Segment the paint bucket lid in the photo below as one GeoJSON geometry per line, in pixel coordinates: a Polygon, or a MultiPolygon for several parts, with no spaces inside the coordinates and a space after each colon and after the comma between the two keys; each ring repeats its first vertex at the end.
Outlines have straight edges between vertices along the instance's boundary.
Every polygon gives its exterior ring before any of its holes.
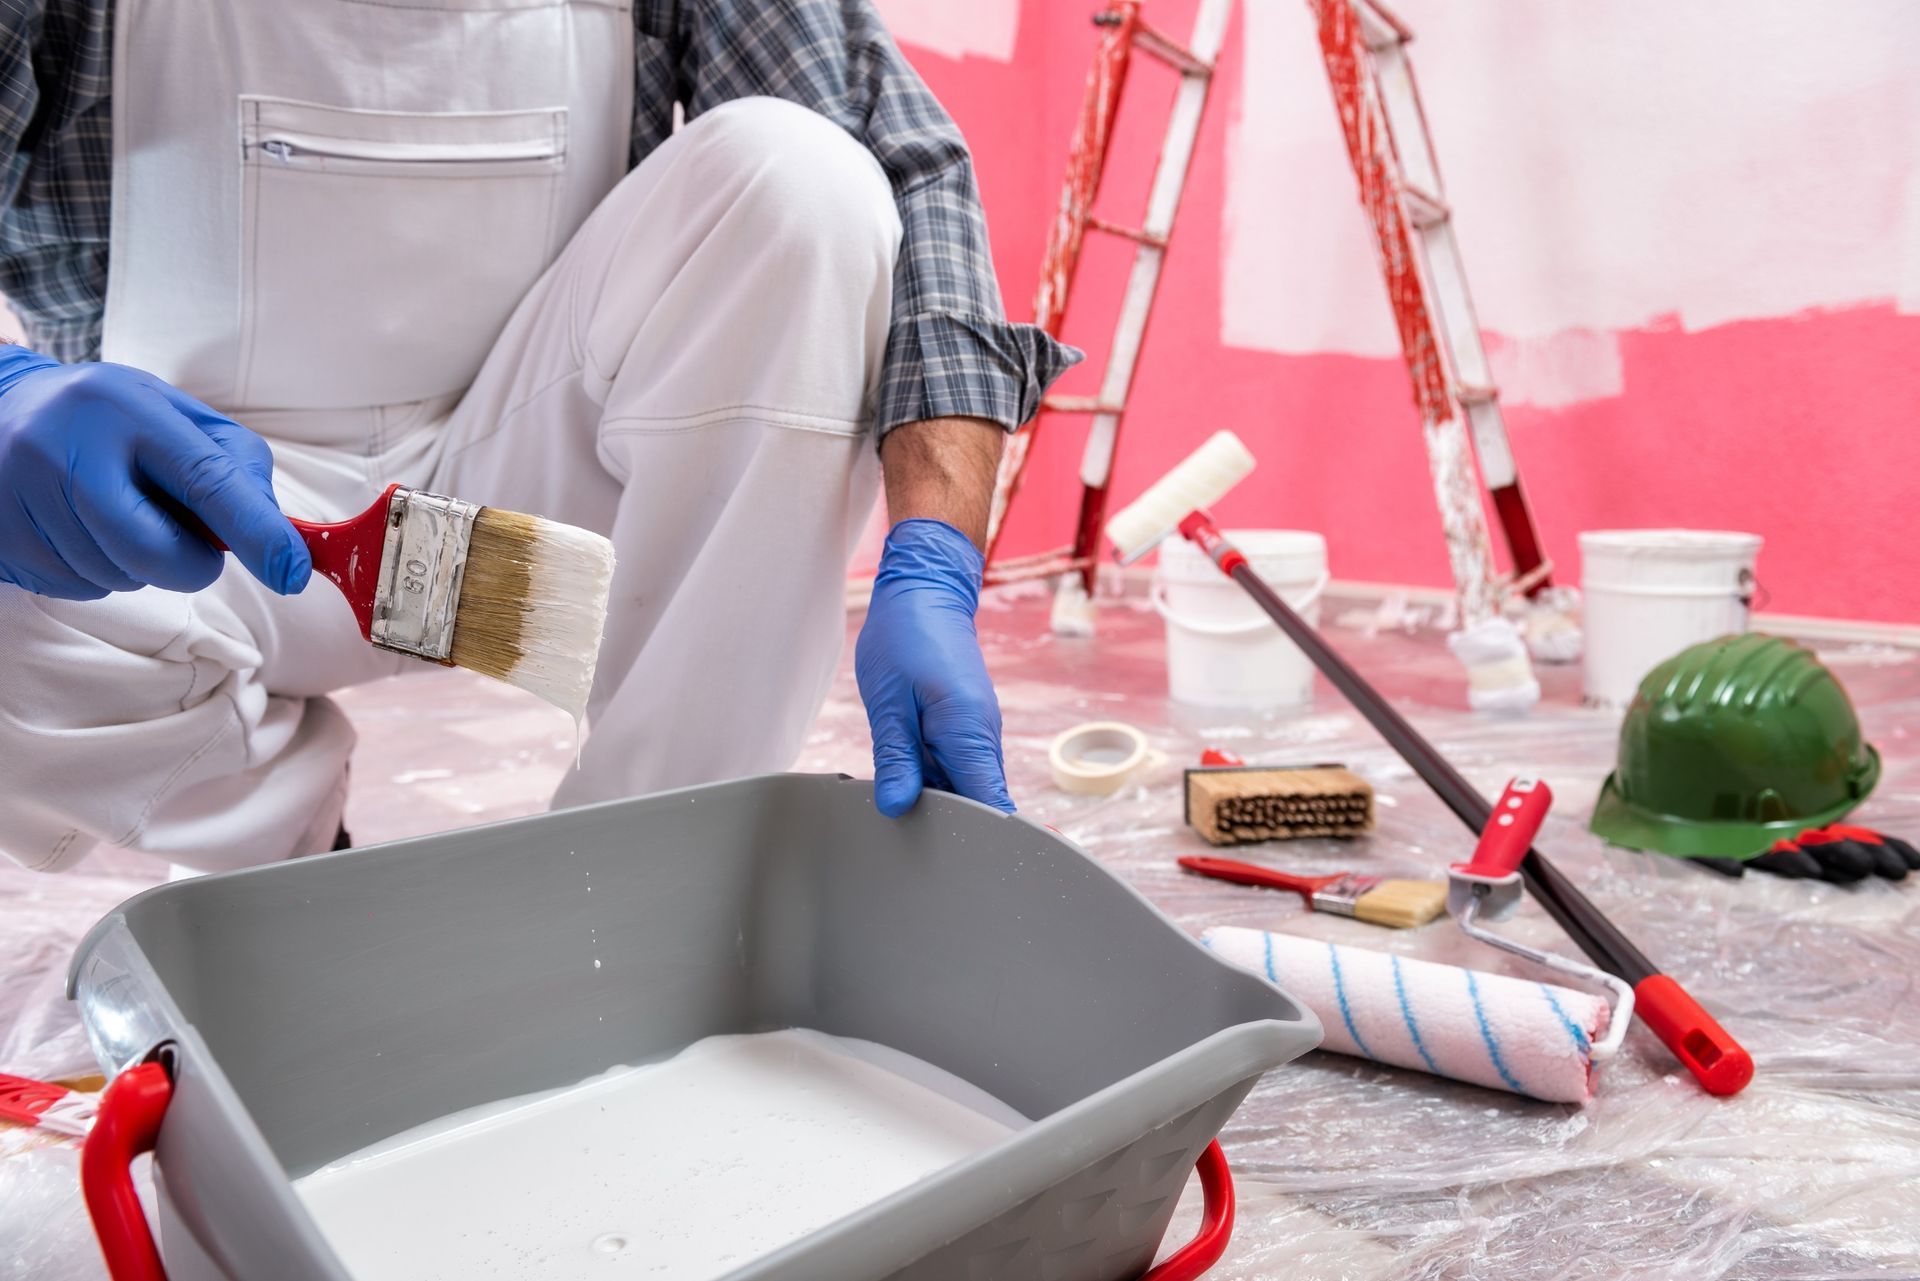
{"type": "Polygon", "coordinates": [[[1669,560],[1721,560],[1731,558],[1750,558],[1758,553],[1764,540],[1760,535],[1741,532],[1667,528],[1584,531],[1577,534],[1582,556],[1623,554],[1630,557],[1669,560]]]}

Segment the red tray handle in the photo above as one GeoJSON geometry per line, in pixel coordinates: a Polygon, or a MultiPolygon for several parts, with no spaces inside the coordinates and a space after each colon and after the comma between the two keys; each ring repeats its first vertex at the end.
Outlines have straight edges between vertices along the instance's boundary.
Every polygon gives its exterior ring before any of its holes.
{"type": "Polygon", "coordinates": [[[1210,1143],[1197,1162],[1204,1198],[1202,1220],[1196,1236],[1184,1246],[1145,1274],[1141,1281],[1194,1281],[1208,1271],[1223,1255],[1231,1238],[1235,1214],[1235,1196],[1230,1167],[1217,1140],[1210,1143]]]}
{"type": "Polygon", "coordinates": [[[149,1061],[126,1070],[108,1086],[100,1102],[97,1118],[82,1148],[81,1179],[85,1201],[112,1281],[167,1281],[165,1269],[137,1193],[130,1168],[134,1157],[153,1150],[172,1094],[172,1082],[164,1065],[149,1061]]]}

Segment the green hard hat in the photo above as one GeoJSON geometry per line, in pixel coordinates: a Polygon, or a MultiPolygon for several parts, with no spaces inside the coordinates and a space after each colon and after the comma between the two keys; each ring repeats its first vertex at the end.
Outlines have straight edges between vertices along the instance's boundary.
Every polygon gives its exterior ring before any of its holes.
{"type": "Polygon", "coordinates": [[[1692,646],[1657,666],[1642,681],[1622,724],[1616,767],[1603,786],[1589,829],[1614,844],[1680,856],[1747,858],[1761,853],[1777,840],[1840,820],[1872,791],[1881,773],[1878,753],[1864,741],[1854,709],[1844,688],[1811,651],[1785,638],[1745,633],[1692,646]]]}

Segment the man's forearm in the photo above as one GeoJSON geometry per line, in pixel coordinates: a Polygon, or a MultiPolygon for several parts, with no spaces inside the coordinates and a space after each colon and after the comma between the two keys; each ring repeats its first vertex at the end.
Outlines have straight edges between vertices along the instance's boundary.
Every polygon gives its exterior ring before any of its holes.
{"type": "Polygon", "coordinates": [[[892,522],[918,518],[936,519],[954,526],[984,550],[993,494],[1005,433],[997,423],[976,418],[942,418],[904,424],[891,431],[882,442],[881,453],[889,515],[892,522]]]}

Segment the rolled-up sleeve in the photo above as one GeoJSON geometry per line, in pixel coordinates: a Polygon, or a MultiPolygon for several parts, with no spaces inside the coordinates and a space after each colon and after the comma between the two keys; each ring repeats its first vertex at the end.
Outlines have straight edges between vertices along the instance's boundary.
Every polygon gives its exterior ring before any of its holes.
{"type": "Polygon", "coordinates": [[[846,129],[877,157],[892,186],[904,230],[875,420],[881,433],[906,422],[953,415],[989,419],[1011,429],[1032,417],[1047,386],[1081,356],[1037,328],[1008,322],[995,278],[971,158],[957,127],[894,44],[869,0],[641,0],[636,16],[642,35],[663,43],[672,69],[670,91],[691,118],[722,102],[753,95],[777,96],[811,108],[846,129]]]}

